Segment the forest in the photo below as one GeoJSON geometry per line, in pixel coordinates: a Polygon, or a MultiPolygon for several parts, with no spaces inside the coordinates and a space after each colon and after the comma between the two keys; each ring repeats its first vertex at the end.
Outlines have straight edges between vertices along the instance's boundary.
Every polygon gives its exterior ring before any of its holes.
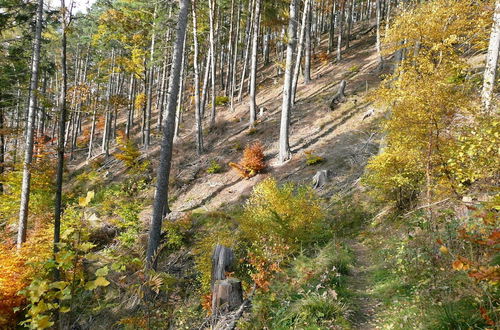
{"type": "Polygon", "coordinates": [[[500,125],[498,67],[500,44],[500,0],[0,0],[0,329],[362,329],[500,329],[500,125]]]}

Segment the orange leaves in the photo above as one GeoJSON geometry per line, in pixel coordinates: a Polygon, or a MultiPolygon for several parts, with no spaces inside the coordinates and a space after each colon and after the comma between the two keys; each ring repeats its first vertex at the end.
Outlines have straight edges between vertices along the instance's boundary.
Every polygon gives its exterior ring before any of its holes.
{"type": "Polygon", "coordinates": [[[14,252],[15,247],[2,244],[0,247],[0,328],[6,327],[10,324],[15,321],[15,315],[13,308],[23,305],[25,301],[24,297],[17,295],[17,292],[23,288],[27,284],[25,276],[26,268],[24,258],[14,252]]]}
{"type": "Polygon", "coordinates": [[[260,142],[256,142],[251,145],[246,147],[243,153],[243,157],[239,163],[230,162],[229,165],[239,172],[242,177],[246,178],[250,178],[254,176],[264,169],[266,166],[264,159],[263,147],[260,142]]]}
{"type": "Polygon", "coordinates": [[[4,236],[0,238],[3,242],[0,245],[0,329],[11,328],[15,328],[16,316],[13,308],[22,307],[26,302],[26,298],[17,293],[26,287],[30,278],[33,274],[33,269],[29,264],[40,260],[47,257],[51,250],[51,246],[49,242],[48,229],[39,228],[36,232],[30,233],[28,242],[26,242],[21,251],[17,251],[13,243],[7,241],[4,236]]]}

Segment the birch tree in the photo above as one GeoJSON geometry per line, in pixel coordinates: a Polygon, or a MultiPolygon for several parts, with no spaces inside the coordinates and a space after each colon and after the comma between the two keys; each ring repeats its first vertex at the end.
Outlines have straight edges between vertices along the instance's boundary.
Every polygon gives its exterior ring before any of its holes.
{"type": "Polygon", "coordinates": [[[491,107],[491,103],[493,94],[493,91],[498,63],[498,59],[500,47],[500,0],[497,0],[495,6],[495,10],[493,18],[493,23],[490,36],[489,43],[488,51],[486,61],[486,67],[484,73],[484,77],[481,95],[483,107],[484,111],[489,111],[491,107]]]}
{"type": "Polygon", "coordinates": [[[23,173],[21,187],[20,205],[18,229],[17,243],[18,250],[26,240],[30,191],[31,175],[31,165],[33,157],[34,133],[34,125],[36,110],[38,82],[40,61],[42,22],[43,18],[43,0],[38,0],[37,6],[35,31],[31,70],[30,93],[28,105],[28,119],[26,129],[25,152],[23,166],[23,173]]]}
{"type": "Polygon", "coordinates": [[[254,126],[256,118],[257,109],[256,98],[256,76],[257,66],[258,44],[259,31],[260,19],[260,9],[262,0],[256,0],[255,7],[253,26],[252,46],[251,63],[250,82],[249,99],[250,121],[250,127],[254,126]]]}
{"type": "Polygon", "coordinates": [[[293,58],[295,47],[297,42],[296,38],[297,30],[297,22],[296,18],[297,14],[297,0],[292,0],[290,4],[290,9],[288,29],[288,40],[286,56],[285,73],[283,91],[282,106],[280,128],[279,153],[279,162],[283,163],[291,157],[289,142],[289,132],[290,118],[292,103],[291,101],[293,77],[292,76],[293,58]]]}
{"type": "Polygon", "coordinates": [[[195,124],[196,144],[197,154],[200,155],[203,153],[203,142],[202,119],[202,114],[200,102],[200,88],[199,73],[198,50],[197,21],[196,10],[196,0],[193,0],[192,5],[193,34],[193,42],[194,52],[193,56],[194,84],[194,90],[195,112],[195,124]]]}

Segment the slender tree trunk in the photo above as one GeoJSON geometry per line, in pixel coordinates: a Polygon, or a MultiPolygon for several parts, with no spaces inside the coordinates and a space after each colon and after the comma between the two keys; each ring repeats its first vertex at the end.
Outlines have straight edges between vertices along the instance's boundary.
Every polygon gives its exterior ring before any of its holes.
{"type": "Polygon", "coordinates": [[[349,12],[347,29],[346,34],[346,44],[345,48],[346,50],[348,49],[350,45],[350,41],[351,29],[353,21],[354,7],[355,2],[356,1],[352,0],[351,1],[349,8],[349,12]]]}
{"type": "Polygon", "coordinates": [[[290,4],[290,15],[288,29],[288,41],[286,57],[285,72],[281,118],[280,129],[279,152],[279,162],[282,163],[290,159],[291,155],[289,143],[289,131],[291,108],[292,107],[291,100],[292,81],[293,79],[292,75],[293,55],[297,40],[296,41],[297,27],[296,14],[297,0],[292,0],[290,4]]]}
{"type": "Polygon", "coordinates": [[[298,46],[297,54],[294,68],[293,73],[293,80],[291,93],[292,93],[291,100],[292,106],[295,102],[296,92],[297,89],[299,73],[300,69],[302,54],[304,46],[304,38],[306,31],[307,26],[307,22],[309,15],[309,11],[311,0],[305,0],[304,8],[303,10],[301,24],[298,46]]]}
{"type": "Polygon", "coordinates": [[[216,110],[216,84],[215,86],[216,79],[216,62],[215,53],[214,22],[215,8],[216,4],[216,0],[209,0],[209,18],[210,30],[209,34],[211,65],[210,73],[211,79],[211,109],[210,126],[213,126],[215,124],[216,110]]]}
{"type": "Polygon", "coordinates": [[[254,18],[253,26],[254,25],[253,31],[252,50],[251,61],[250,84],[250,89],[249,93],[250,95],[249,99],[250,117],[250,127],[253,127],[255,123],[257,110],[256,97],[256,81],[257,61],[258,41],[260,21],[260,14],[261,0],[256,0],[254,18]]]}
{"type": "MultiPolygon", "coordinates": [[[[234,38],[234,20],[235,4],[235,0],[231,0],[231,8],[230,27],[227,47],[228,51],[227,58],[226,57],[227,62],[226,64],[227,68],[225,82],[226,80],[225,89],[225,96],[229,97],[229,93],[231,90],[231,73],[234,69],[232,66],[232,59],[234,50],[233,43],[237,43],[237,34],[234,38]]],[[[238,18],[239,20],[239,13],[238,18]]],[[[239,9],[239,4],[238,7],[239,9]]]]}
{"type": "Polygon", "coordinates": [[[500,46],[500,0],[496,0],[495,9],[492,28],[489,43],[488,51],[486,61],[486,67],[484,73],[484,77],[482,91],[481,93],[483,108],[485,112],[489,111],[491,107],[491,103],[493,96],[493,91],[498,63],[498,59],[500,46]]]}
{"type": "Polygon", "coordinates": [[[379,70],[383,69],[383,58],[381,52],[381,38],[380,34],[381,14],[381,4],[380,0],[376,0],[376,51],[377,53],[379,70]]]}
{"type": "Polygon", "coordinates": [[[194,51],[193,58],[194,80],[194,89],[195,111],[195,122],[196,146],[197,154],[200,155],[203,153],[203,141],[202,120],[202,116],[200,104],[199,64],[198,61],[198,44],[197,27],[196,4],[196,0],[193,0],[192,5],[193,34],[193,41],[194,51]]]}
{"type": "Polygon", "coordinates": [[[130,76],[129,84],[128,101],[127,122],[126,120],[125,134],[128,140],[130,137],[130,133],[132,129],[133,117],[134,99],[133,95],[134,81],[134,73],[131,73],[130,76]]]}
{"type": "Polygon", "coordinates": [[[181,66],[180,77],[180,85],[179,89],[177,105],[176,110],[176,119],[174,131],[174,140],[178,138],[179,136],[179,126],[182,120],[182,116],[183,96],[184,92],[183,92],[185,77],[184,73],[185,71],[185,67],[186,49],[185,44],[186,46],[186,39],[187,33],[184,40],[183,45],[184,52],[182,54],[181,66]]]}
{"type": "MultiPolygon", "coordinates": [[[[57,150],[56,186],[54,212],[54,227],[53,248],[54,254],[58,252],[58,244],[60,241],[60,232],[62,208],[62,189],[63,181],[64,159],[65,150],[64,149],[64,143],[66,115],[67,74],[67,39],[66,35],[68,20],[66,11],[65,0],[61,0],[61,9],[63,13],[62,18],[62,28],[61,51],[61,69],[62,79],[60,108],[59,121],[59,136],[57,150]]],[[[56,270],[56,280],[59,280],[59,274],[56,270]]],[[[68,16],[71,17],[71,11],[68,16]]]]}
{"type": "Polygon", "coordinates": [[[329,40],[328,51],[329,53],[333,52],[334,46],[334,37],[336,18],[336,7],[337,1],[333,0],[333,3],[331,13],[330,21],[329,40]]]}
{"type": "Polygon", "coordinates": [[[245,37],[246,35],[245,41],[246,49],[245,51],[243,67],[241,73],[241,78],[238,96],[238,102],[242,101],[243,90],[246,74],[247,69],[251,43],[250,40],[253,28],[253,18],[255,14],[254,7],[256,0],[250,0],[249,3],[249,7],[248,11],[250,12],[250,16],[251,17],[247,18],[245,37]]]}
{"type": "Polygon", "coordinates": [[[34,123],[36,111],[37,95],[38,81],[40,60],[41,38],[43,14],[43,0],[38,0],[37,6],[35,31],[31,70],[30,93],[28,108],[28,117],[26,133],[25,154],[23,166],[23,173],[21,190],[20,205],[19,220],[17,240],[17,248],[20,249],[22,245],[26,240],[29,200],[30,194],[31,172],[31,166],[33,155],[34,133],[34,123]]]}
{"type": "Polygon", "coordinates": [[[112,58],[111,64],[112,66],[112,70],[109,76],[108,83],[108,87],[106,92],[105,117],[105,121],[103,137],[102,144],[102,151],[108,158],[109,154],[109,143],[111,131],[111,123],[112,117],[111,119],[110,104],[111,96],[113,83],[114,67],[114,49],[112,49],[111,59],[112,58]]]}
{"type": "Polygon", "coordinates": [[[210,71],[210,63],[211,61],[210,50],[209,50],[206,56],[205,62],[205,66],[204,77],[201,95],[201,101],[200,105],[202,118],[204,118],[205,114],[205,109],[207,96],[209,79],[210,71]]]}
{"type": "Polygon", "coordinates": [[[232,66],[231,78],[230,89],[230,107],[231,111],[234,111],[234,96],[236,85],[236,74],[237,68],[238,48],[238,44],[240,29],[241,4],[238,0],[238,10],[237,21],[236,32],[235,41],[234,52],[232,60],[233,61],[232,66]]]}
{"type": "Polygon", "coordinates": [[[337,62],[340,62],[342,58],[342,53],[341,55],[342,46],[341,48],[342,42],[342,36],[344,32],[343,30],[345,6],[346,0],[340,0],[341,2],[340,11],[340,15],[338,23],[338,31],[337,52],[337,62]]]}
{"type": "MultiPolygon", "coordinates": [[[[311,41],[312,17],[312,12],[309,8],[306,18],[305,24],[305,47],[304,70],[304,84],[309,84],[311,80],[311,50],[312,46],[311,41]]],[[[321,38],[318,36],[318,40],[321,38]]],[[[294,101],[293,98],[292,105],[294,101]]],[[[300,61],[300,59],[297,60],[300,61]]],[[[292,96],[295,97],[295,95],[292,96]]]]}
{"type": "Polygon", "coordinates": [[[154,260],[160,241],[162,222],[165,215],[169,212],[168,201],[168,186],[172,156],[176,105],[179,89],[179,82],[183,49],[183,45],[186,32],[189,0],[180,0],[180,7],[177,25],[176,39],[173,51],[168,95],[167,106],[167,111],[163,134],[163,140],[161,145],[160,158],[160,163],[158,169],[156,191],[153,207],[153,214],[149,232],[146,260],[148,268],[156,268],[154,260]]]}
{"type": "Polygon", "coordinates": [[[154,22],[156,19],[157,6],[155,5],[153,17],[152,36],[151,38],[149,63],[150,67],[148,71],[148,76],[146,80],[148,84],[146,91],[147,93],[146,109],[145,116],[144,142],[144,148],[147,150],[150,144],[150,137],[151,123],[152,101],[153,88],[154,72],[154,60],[155,38],[155,26],[154,22]]]}

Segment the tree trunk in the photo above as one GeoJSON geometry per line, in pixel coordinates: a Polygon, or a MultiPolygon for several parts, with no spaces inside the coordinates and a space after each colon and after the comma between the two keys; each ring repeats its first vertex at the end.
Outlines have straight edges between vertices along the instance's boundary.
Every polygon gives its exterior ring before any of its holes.
{"type": "Polygon", "coordinates": [[[346,50],[349,48],[350,44],[350,40],[351,30],[353,19],[354,7],[355,1],[353,0],[351,0],[351,5],[350,3],[349,11],[348,24],[346,34],[346,44],[345,48],[346,50]]]}
{"type": "Polygon", "coordinates": [[[250,41],[251,35],[253,28],[253,24],[252,24],[255,13],[253,9],[254,8],[255,0],[248,1],[249,5],[248,11],[250,12],[250,16],[251,17],[247,18],[245,34],[246,37],[245,42],[246,47],[243,62],[243,67],[241,73],[241,78],[239,90],[238,95],[238,102],[242,101],[243,90],[246,73],[247,69],[251,43],[250,41]]]}
{"type": "Polygon", "coordinates": [[[341,1],[340,10],[340,15],[338,23],[338,31],[337,52],[337,57],[336,55],[337,62],[340,62],[342,58],[342,53],[341,55],[342,46],[341,48],[342,42],[342,36],[344,32],[343,30],[344,20],[345,4],[346,0],[339,0],[341,1]]]}
{"type": "Polygon", "coordinates": [[[289,142],[289,129],[291,109],[292,83],[292,77],[293,55],[297,40],[296,41],[297,25],[296,14],[297,0],[292,0],[290,4],[290,9],[288,31],[288,43],[287,47],[285,71],[281,117],[280,129],[279,152],[279,162],[283,163],[291,157],[289,142]]]}
{"type": "Polygon", "coordinates": [[[200,104],[200,92],[199,79],[198,56],[198,44],[197,27],[196,4],[196,0],[193,0],[192,5],[193,34],[193,41],[194,51],[193,58],[194,80],[194,89],[195,111],[195,124],[196,144],[197,154],[200,155],[203,153],[203,141],[202,120],[202,116],[200,104]]]}
{"type": "Polygon", "coordinates": [[[215,86],[216,78],[215,48],[214,29],[215,29],[214,24],[214,18],[215,12],[216,0],[209,0],[209,21],[210,25],[209,40],[210,44],[211,70],[210,69],[211,77],[211,109],[210,126],[213,126],[215,124],[216,108],[216,84],[215,86]]]}
{"type": "Polygon", "coordinates": [[[295,64],[293,74],[293,80],[291,93],[292,93],[291,99],[292,105],[295,103],[296,92],[297,88],[299,74],[301,62],[302,54],[304,46],[304,38],[306,31],[307,26],[307,22],[309,15],[308,13],[309,11],[311,0],[305,0],[304,8],[303,11],[302,16],[300,33],[298,43],[298,47],[295,64]]]}
{"type": "Polygon", "coordinates": [[[237,23],[235,41],[234,51],[232,61],[233,61],[232,68],[231,76],[230,91],[230,107],[231,111],[234,111],[234,96],[236,85],[236,73],[237,69],[238,47],[238,42],[240,30],[240,24],[241,6],[239,2],[238,3],[238,8],[237,23]]]}
{"type": "Polygon", "coordinates": [[[336,19],[336,7],[337,1],[334,0],[333,3],[331,13],[330,21],[329,40],[328,51],[329,53],[333,52],[334,42],[334,35],[336,19]]]}
{"type": "Polygon", "coordinates": [[[258,42],[260,19],[260,14],[261,0],[256,0],[254,16],[253,28],[252,49],[251,61],[250,84],[249,96],[250,119],[249,123],[252,128],[255,123],[257,110],[256,97],[256,78],[257,64],[258,42]]]}
{"type": "Polygon", "coordinates": [[[36,21],[34,41],[31,70],[30,91],[31,91],[28,106],[28,118],[26,132],[25,154],[23,166],[23,173],[21,190],[19,219],[17,241],[17,248],[20,249],[22,245],[26,240],[28,213],[31,177],[31,166],[33,155],[34,133],[34,123],[36,111],[37,95],[40,58],[41,40],[43,13],[43,0],[38,0],[36,16],[36,21]]]}
{"type": "MultiPolygon", "coordinates": [[[[54,226],[53,249],[54,253],[58,253],[58,244],[60,241],[60,232],[62,208],[62,189],[63,181],[64,159],[65,150],[64,149],[64,143],[66,115],[67,74],[67,37],[66,32],[68,24],[66,11],[65,0],[61,0],[62,20],[61,58],[62,82],[59,121],[59,136],[57,150],[56,188],[54,210],[54,226]]],[[[56,270],[56,280],[58,280],[59,275],[56,270]]],[[[71,17],[71,11],[68,16],[71,17]]]]}
{"type": "Polygon", "coordinates": [[[490,37],[485,69],[484,76],[483,85],[481,94],[483,107],[484,111],[487,112],[490,110],[493,93],[493,91],[498,63],[498,58],[500,46],[500,0],[496,0],[495,9],[492,28],[490,37]]]}
{"type": "Polygon", "coordinates": [[[178,98],[180,73],[183,50],[183,45],[186,32],[189,0],[179,0],[180,4],[179,16],[177,24],[176,39],[173,51],[168,94],[166,119],[163,131],[163,140],[161,145],[160,158],[160,163],[158,168],[156,190],[153,207],[153,214],[149,232],[146,260],[148,268],[155,268],[154,259],[160,241],[162,221],[166,213],[169,212],[168,201],[168,185],[172,158],[176,103],[178,98]]]}
{"type": "Polygon", "coordinates": [[[243,302],[243,291],[241,281],[237,279],[233,278],[227,278],[229,279],[219,280],[215,282],[212,297],[212,313],[215,315],[232,311],[240,307],[243,302]]]}
{"type": "Polygon", "coordinates": [[[147,150],[150,144],[150,137],[151,123],[152,101],[153,86],[154,76],[154,60],[155,38],[155,29],[154,22],[156,19],[157,6],[155,5],[153,17],[152,35],[151,39],[149,64],[148,77],[146,78],[147,86],[146,90],[147,96],[145,116],[144,135],[144,148],[147,150]]]}
{"type": "Polygon", "coordinates": [[[184,94],[183,90],[185,78],[185,63],[186,53],[185,49],[186,41],[186,36],[184,40],[183,47],[184,51],[182,55],[181,67],[180,76],[180,85],[179,89],[177,105],[176,110],[176,119],[174,131],[174,140],[178,138],[179,136],[179,126],[182,120],[183,93],[184,94]]]}
{"type": "Polygon", "coordinates": [[[381,13],[381,5],[380,0],[376,0],[376,49],[378,60],[378,68],[380,71],[383,67],[383,58],[381,52],[381,40],[380,33],[381,13]]]}
{"type": "MultiPolygon", "coordinates": [[[[311,41],[312,17],[312,11],[308,10],[305,23],[306,24],[305,29],[305,48],[304,69],[303,73],[304,77],[304,84],[310,83],[311,79],[311,50],[312,46],[311,41]]],[[[299,62],[300,64],[300,59],[297,59],[299,62]]],[[[320,37],[319,35],[318,39],[319,41],[320,37]]],[[[294,100],[292,100],[293,105],[294,100]]]]}

